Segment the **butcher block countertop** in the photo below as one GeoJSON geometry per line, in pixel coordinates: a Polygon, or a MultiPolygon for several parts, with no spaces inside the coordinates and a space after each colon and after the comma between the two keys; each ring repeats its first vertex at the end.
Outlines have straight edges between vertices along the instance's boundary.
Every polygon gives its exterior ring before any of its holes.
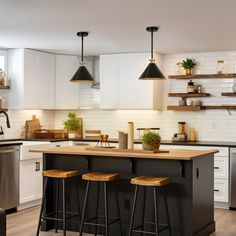
{"type": "Polygon", "coordinates": [[[62,147],[51,147],[33,148],[29,151],[34,152],[38,152],[48,154],[56,154],[73,155],[96,156],[105,156],[125,158],[135,158],[154,159],[158,159],[181,160],[192,160],[199,157],[212,155],[218,152],[218,150],[171,150],[170,149],[168,153],[145,153],[141,152],[139,153],[136,149],[134,153],[129,150],[128,152],[116,150],[117,151],[97,150],[87,150],[85,149],[89,146],[66,146],[62,147]]]}

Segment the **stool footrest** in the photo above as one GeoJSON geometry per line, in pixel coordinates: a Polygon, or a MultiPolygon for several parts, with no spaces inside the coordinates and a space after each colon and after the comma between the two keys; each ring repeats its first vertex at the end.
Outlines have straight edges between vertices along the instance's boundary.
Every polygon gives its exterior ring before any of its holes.
{"type": "MultiPolygon", "coordinates": [[[[56,212],[51,212],[53,213],[50,213],[44,216],[42,216],[42,219],[50,220],[59,221],[63,221],[63,219],[61,218],[52,217],[56,215],[56,212]]],[[[80,215],[79,213],[71,212],[66,212],[66,215],[70,214],[71,216],[66,217],[66,220],[69,220],[80,215]]],[[[58,213],[62,213],[62,211],[58,211],[58,213]]]]}
{"type": "MultiPolygon", "coordinates": [[[[156,232],[149,231],[143,230],[142,231],[143,226],[141,225],[139,226],[135,227],[137,228],[132,229],[132,232],[138,233],[142,233],[147,234],[156,235],[156,232]]],[[[159,233],[163,231],[168,228],[169,228],[168,225],[164,224],[159,224],[159,228],[160,226],[161,228],[159,231],[159,233]]],[[[145,222],[145,224],[149,224],[154,225],[156,224],[153,222],[145,222]]]]}
{"type": "MultiPolygon", "coordinates": [[[[85,225],[89,225],[96,226],[105,227],[105,224],[95,223],[94,223],[90,221],[96,220],[100,218],[105,218],[105,216],[100,216],[96,217],[96,216],[89,219],[85,222],[84,223],[85,225]]],[[[108,224],[108,225],[112,225],[111,224],[121,221],[116,217],[110,217],[109,216],[108,221],[111,220],[108,224]]]]}

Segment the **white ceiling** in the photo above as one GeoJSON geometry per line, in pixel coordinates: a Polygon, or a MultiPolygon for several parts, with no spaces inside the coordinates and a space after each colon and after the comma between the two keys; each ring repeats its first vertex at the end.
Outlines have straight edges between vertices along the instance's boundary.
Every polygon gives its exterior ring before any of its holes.
{"type": "Polygon", "coordinates": [[[39,49],[54,52],[77,54],[80,52],[80,41],[76,35],[77,31],[86,30],[91,31],[89,36],[85,41],[85,55],[94,55],[119,52],[140,52],[149,50],[150,34],[146,33],[145,28],[150,25],[156,25],[160,26],[160,30],[155,34],[155,50],[162,53],[171,53],[205,51],[236,50],[236,31],[235,27],[236,17],[235,11],[236,7],[236,0],[0,0],[0,47],[7,48],[15,48],[22,47],[39,49]]]}

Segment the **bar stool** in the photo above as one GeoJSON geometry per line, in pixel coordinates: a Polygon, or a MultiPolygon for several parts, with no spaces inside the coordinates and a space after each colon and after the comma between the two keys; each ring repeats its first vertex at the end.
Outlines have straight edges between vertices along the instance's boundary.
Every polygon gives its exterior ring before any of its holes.
{"type": "Polygon", "coordinates": [[[90,172],[92,173],[87,173],[83,175],[82,174],[82,179],[87,181],[87,184],[85,196],[83,207],[81,223],[80,228],[80,236],[82,236],[83,232],[83,229],[84,225],[91,225],[96,227],[95,230],[95,234],[93,235],[97,235],[97,227],[105,227],[105,235],[107,236],[109,235],[108,226],[112,224],[118,222],[120,223],[120,228],[121,234],[122,236],[122,230],[120,214],[119,202],[117,190],[118,189],[115,189],[116,200],[116,204],[118,215],[118,217],[114,217],[108,216],[108,202],[107,187],[107,183],[116,181],[119,177],[119,174],[115,173],[100,173],[90,172]],[[86,211],[89,192],[90,188],[90,183],[92,182],[97,182],[98,186],[96,212],[96,216],[89,219],[85,222],[85,215],[86,211]],[[99,203],[99,187],[100,183],[103,183],[104,191],[104,208],[105,216],[100,216],[98,215],[99,203]],[[105,218],[105,223],[103,224],[99,224],[98,221],[98,217],[105,218]],[[91,222],[95,220],[95,223],[91,222]]]}
{"type": "Polygon", "coordinates": [[[73,217],[80,215],[79,199],[78,192],[79,191],[76,191],[76,195],[78,203],[78,212],[67,212],[66,209],[66,180],[73,179],[75,180],[75,186],[77,186],[76,178],[75,177],[79,176],[79,172],[77,171],[52,170],[47,170],[42,172],[42,174],[45,179],[45,183],[44,188],[42,202],[39,218],[37,230],[37,234],[36,235],[38,236],[40,231],[41,221],[45,219],[47,220],[51,220],[55,221],[55,233],[57,233],[58,227],[58,221],[62,221],[63,225],[63,235],[66,236],[66,221],[72,218],[73,217]],[[55,199],[56,207],[56,211],[51,213],[44,216],[43,211],[45,203],[46,193],[48,183],[48,179],[56,179],[56,201],[55,199]],[[59,180],[62,180],[62,211],[58,211],[59,199],[59,180]],[[62,218],[58,218],[58,213],[62,213],[62,218]],[[68,214],[72,215],[70,217],[66,217],[66,215],[70,215],[68,214]]]}
{"type": "Polygon", "coordinates": [[[169,229],[169,235],[171,236],[171,231],[169,215],[167,199],[166,191],[166,187],[170,182],[170,178],[166,177],[152,177],[140,176],[131,179],[131,184],[136,185],[135,187],[135,191],[133,205],[132,209],[130,226],[129,231],[129,236],[131,236],[133,232],[135,233],[150,234],[154,235],[159,236],[162,231],[166,229],[169,229]],[[155,222],[144,222],[145,210],[146,191],[146,187],[152,187],[153,189],[154,202],[155,222]],[[140,186],[144,186],[144,199],[143,210],[142,221],[143,219],[142,225],[135,228],[133,228],[134,222],[135,213],[137,200],[138,192],[140,186]],[[159,188],[162,187],[164,191],[164,197],[166,210],[167,218],[167,224],[160,224],[158,218],[159,213],[158,210],[158,200],[157,189],[159,188]],[[155,232],[149,231],[145,231],[144,228],[145,224],[154,225],[155,225],[155,232]]]}

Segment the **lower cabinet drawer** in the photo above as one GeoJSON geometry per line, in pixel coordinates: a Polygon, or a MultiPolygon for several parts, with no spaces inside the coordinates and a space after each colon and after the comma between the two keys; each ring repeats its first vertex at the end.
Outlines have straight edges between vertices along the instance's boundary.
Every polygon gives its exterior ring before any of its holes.
{"type": "Polygon", "coordinates": [[[215,179],[214,186],[214,201],[221,202],[227,202],[229,201],[228,197],[229,198],[228,192],[229,190],[228,186],[229,184],[228,180],[219,179],[215,179]]]}
{"type": "Polygon", "coordinates": [[[214,177],[217,178],[221,178],[228,179],[229,177],[229,158],[227,157],[215,157],[214,162],[214,177]]]}

